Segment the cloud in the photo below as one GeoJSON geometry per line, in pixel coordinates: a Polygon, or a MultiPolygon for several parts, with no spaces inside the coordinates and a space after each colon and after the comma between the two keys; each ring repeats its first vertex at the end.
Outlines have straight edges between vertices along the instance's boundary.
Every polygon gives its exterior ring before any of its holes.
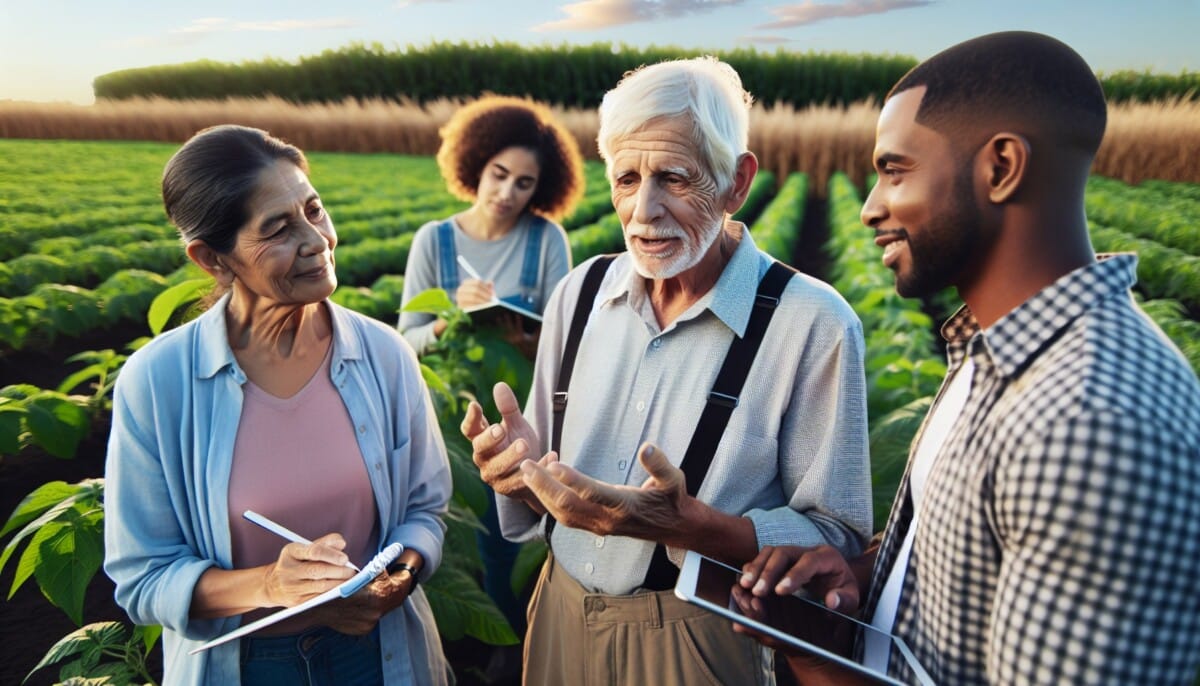
{"type": "Polygon", "coordinates": [[[452,0],[397,0],[395,4],[395,8],[403,8],[420,4],[440,3],[442,4],[450,2],[452,0]]]}
{"type": "Polygon", "coordinates": [[[759,36],[742,36],[736,39],[738,43],[753,45],[771,44],[773,45],[794,42],[794,39],[777,35],[763,35],[759,36]]]}
{"type": "Polygon", "coordinates": [[[812,24],[823,20],[846,17],[855,17],[888,12],[933,4],[933,0],[843,0],[825,3],[817,3],[810,0],[804,2],[771,8],[769,12],[778,18],[774,21],[756,26],[755,29],[773,29],[792,28],[812,24]]]}
{"type": "Polygon", "coordinates": [[[201,18],[193,20],[191,24],[181,28],[168,30],[170,34],[183,35],[207,34],[225,32],[278,32],[304,30],[319,30],[349,28],[357,26],[356,22],[346,19],[334,18],[307,20],[283,20],[252,22],[237,22],[223,18],[201,18]]]}
{"type": "Polygon", "coordinates": [[[585,0],[575,3],[563,5],[561,9],[567,14],[567,18],[534,26],[532,30],[541,32],[556,31],[577,31],[590,30],[692,14],[740,4],[746,0],[585,0]]]}
{"type": "Polygon", "coordinates": [[[102,44],[109,49],[177,47],[196,44],[209,35],[222,33],[245,32],[278,32],[351,28],[358,26],[357,22],[348,19],[334,18],[307,20],[282,20],[253,22],[235,21],[225,18],[208,17],[195,19],[185,26],[168,30],[165,35],[149,36],[137,36],[124,39],[106,41],[102,44]]]}

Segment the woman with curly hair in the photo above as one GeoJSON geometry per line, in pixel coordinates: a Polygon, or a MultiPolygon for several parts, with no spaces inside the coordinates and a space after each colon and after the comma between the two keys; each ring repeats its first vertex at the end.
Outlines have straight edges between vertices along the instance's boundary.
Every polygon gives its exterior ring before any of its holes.
{"type": "MultiPolygon", "coordinates": [[[[552,220],[569,212],[583,193],[582,159],[575,140],[542,105],[514,97],[486,96],[460,109],[440,131],[443,140],[436,159],[450,192],[473,203],[470,208],[446,219],[427,223],[415,234],[406,269],[403,303],[428,288],[443,288],[461,308],[482,304],[498,298],[540,314],[556,284],[570,270],[570,253],[565,231],[552,220]],[[459,255],[483,278],[476,278],[460,270],[459,255]]],[[[445,321],[430,314],[403,312],[398,327],[419,354],[428,351],[447,327],[445,321]]],[[[510,327],[510,339],[530,355],[537,347],[517,327],[510,327]]]]}

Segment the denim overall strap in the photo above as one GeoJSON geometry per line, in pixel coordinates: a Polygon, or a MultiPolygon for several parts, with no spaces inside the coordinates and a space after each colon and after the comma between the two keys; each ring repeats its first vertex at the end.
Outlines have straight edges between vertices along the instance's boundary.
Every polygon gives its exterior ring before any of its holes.
{"type": "Polygon", "coordinates": [[[546,220],[536,215],[531,215],[523,264],[520,279],[520,285],[523,291],[531,292],[537,287],[540,262],[541,246],[546,220]]]}
{"type": "Polygon", "coordinates": [[[459,285],[459,275],[457,261],[457,253],[454,241],[454,231],[452,220],[447,219],[437,226],[438,238],[438,257],[440,269],[440,287],[447,292],[453,292],[459,285]]]}

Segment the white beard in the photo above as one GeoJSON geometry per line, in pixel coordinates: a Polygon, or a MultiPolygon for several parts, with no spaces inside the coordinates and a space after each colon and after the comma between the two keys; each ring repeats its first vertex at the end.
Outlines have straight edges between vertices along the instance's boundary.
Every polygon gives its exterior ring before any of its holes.
{"type": "Polygon", "coordinates": [[[641,254],[632,244],[631,237],[626,231],[625,238],[626,251],[630,254],[636,271],[644,278],[656,280],[670,279],[696,266],[721,234],[724,222],[718,221],[709,229],[700,235],[696,241],[691,241],[683,231],[678,229],[655,233],[655,238],[679,238],[682,244],[679,248],[662,256],[649,256],[641,254]]]}

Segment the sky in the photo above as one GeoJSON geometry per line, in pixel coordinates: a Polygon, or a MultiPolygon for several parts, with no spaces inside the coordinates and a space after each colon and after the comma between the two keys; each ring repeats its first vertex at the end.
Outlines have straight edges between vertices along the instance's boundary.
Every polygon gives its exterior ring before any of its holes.
{"type": "Polygon", "coordinates": [[[1127,69],[1172,73],[1200,71],[1200,0],[803,0],[579,0],[571,3],[524,0],[279,0],[180,2],[156,0],[0,0],[0,99],[92,104],[92,78],[116,70],[206,59],[234,63],[272,58],[290,61],[360,41],[399,50],[438,41],[503,42],[538,45],[610,43],[643,47],[653,45],[718,50],[748,47],[764,50],[899,54],[922,59],[967,38],[1000,30],[1031,30],[1049,34],[1073,46],[1099,73],[1127,69]]]}

